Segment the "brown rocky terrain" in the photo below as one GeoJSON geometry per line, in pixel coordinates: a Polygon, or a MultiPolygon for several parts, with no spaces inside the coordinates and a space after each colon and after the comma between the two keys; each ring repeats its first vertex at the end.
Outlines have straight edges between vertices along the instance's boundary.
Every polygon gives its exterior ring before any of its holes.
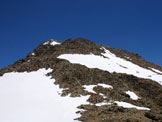
{"type": "Polygon", "coordinates": [[[140,66],[147,69],[150,67],[157,69],[162,72],[162,67],[147,61],[137,54],[103,45],[97,44],[89,40],[81,38],[77,38],[75,39],[69,39],[63,42],[55,40],[48,40],[42,43],[35,49],[31,52],[24,58],[5,68],[0,70],[0,77],[5,73],[14,71],[19,72],[29,71],[27,72],[35,71],[41,68],[52,68],[53,72],[49,73],[52,77],[56,79],[56,84],[59,84],[60,88],[67,88],[63,91],[62,96],[70,95],[72,97],[77,97],[83,95],[90,95],[88,101],[93,104],[89,105],[81,105],[77,107],[85,111],[78,111],[81,115],[81,117],[75,119],[85,122],[162,122],[162,86],[156,82],[152,80],[140,78],[131,75],[119,73],[112,73],[95,68],[87,68],[86,66],[78,64],[73,64],[66,60],[56,58],[62,54],[88,54],[92,53],[96,55],[100,55],[105,52],[99,48],[104,47],[117,56],[140,66]],[[94,104],[100,103],[104,101],[108,102],[113,100],[128,102],[135,105],[139,106],[143,106],[147,107],[151,109],[150,111],[139,110],[132,108],[125,108],[117,106],[116,104],[97,106],[94,104]],[[97,85],[98,83],[102,83],[111,85],[114,89],[105,88],[101,86],[97,86],[92,89],[97,93],[91,93],[84,90],[83,85],[97,85]],[[124,92],[130,90],[137,94],[141,98],[136,101],[129,98],[131,97],[124,92]],[[62,44],[53,46],[49,44],[53,41],[61,43],[62,44]],[[48,44],[44,45],[45,42],[49,42],[48,44]],[[102,97],[101,93],[105,96],[107,97],[102,97]]]}

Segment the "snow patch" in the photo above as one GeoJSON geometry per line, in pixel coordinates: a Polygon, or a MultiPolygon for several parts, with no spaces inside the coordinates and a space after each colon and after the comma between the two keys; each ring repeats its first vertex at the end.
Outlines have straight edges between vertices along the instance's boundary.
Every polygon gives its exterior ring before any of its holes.
{"type": "Polygon", "coordinates": [[[115,103],[119,106],[126,108],[135,108],[139,110],[151,110],[149,108],[136,106],[132,104],[125,102],[115,101],[115,103]]]}
{"type": "Polygon", "coordinates": [[[108,97],[103,94],[104,93],[99,93],[99,95],[100,95],[105,99],[108,97]]]}
{"type": "Polygon", "coordinates": [[[31,53],[32,56],[36,56],[35,55],[34,51],[33,53],[31,53]]]}
{"type": "Polygon", "coordinates": [[[162,72],[156,69],[152,68],[149,69],[151,69],[157,73],[158,73],[162,74],[162,72]]]}
{"type": "Polygon", "coordinates": [[[130,91],[126,91],[125,93],[129,95],[132,100],[138,100],[139,98],[134,92],[130,91]]]}
{"type": "Polygon", "coordinates": [[[55,80],[50,77],[45,76],[47,73],[52,71],[51,69],[47,70],[43,69],[40,69],[40,70],[28,73],[27,72],[19,73],[15,72],[9,73],[4,74],[0,79],[0,99],[1,97],[0,104],[0,122],[74,122],[74,119],[79,117],[81,115],[74,113],[78,111],[77,106],[81,105],[82,104],[87,104],[86,100],[90,97],[89,96],[85,96],[74,98],[68,96],[64,97],[62,97],[57,93],[62,91],[63,90],[59,88],[59,86],[54,84],[55,80]]]}
{"type": "Polygon", "coordinates": [[[105,84],[101,83],[100,83],[96,85],[86,85],[82,86],[86,89],[85,90],[92,93],[96,93],[93,89],[94,87],[101,86],[104,88],[109,88],[113,89],[114,88],[110,85],[105,84]]]}
{"type": "Polygon", "coordinates": [[[114,88],[110,85],[105,84],[101,83],[98,84],[98,85],[103,87],[104,88],[109,88],[113,89],[114,88]]]}
{"type": "Polygon", "coordinates": [[[43,44],[43,45],[47,45],[51,42],[48,41],[44,43],[43,44]]]}
{"type": "Polygon", "coordinates": [[[123,56],[126,58],[131,60],[131,58],[127,56],[123,56]]]}
{"type": "Polygon", "coordinates": [[[98,106],[102,106],[107,105],[111,105],[112,103],[104,101],[105,102],[98,103],[94,105],[98,106]]]}
{"type": "Polygon", "coordinates": [[[57,57],[60,59],[64,59],[69,61],[69,62],[83,65],[87,66],[89,68],[97,68],[105,71],[109,71],[111,73],[115,72],[120,73],[124,73],[136,76],[137,77],[154,80],[155,81],[162,85],[162,75],[159,74],[152,71],[139,66],[131,62],[124,59],[120,58],[113,54],[108,50],[104,48],[102,48],[105,52],[106,53],[102,53],[102,56],[98,56],[93,54],[85,54],[87,55],[81,54],[63,54],[57,57]]]}
{"type": "Polygon", "coordinates": [[[52,42],[48,41],[42,44],[45,45],[53,45],[51,46],[59,45],[61,43],[54,41],[56,40],[52,40],[52,42]]]}
{"type": "Polygon", "coordinates": [[[55,41],[51,42],[50,45],[55,46],[53,45],[57,45],[61,44],[55,41]]]}
{"type": "Polygon", "coordinates": [[[92,89],[97,86],[95,85],[84,85],[83,88],[84,86],[85,90],[91,93],[97,93],[92,89]]]}
{"type": "Polygon", "coordinates": [[[151,110],[148,108],[144,107],[140,107],[126,102],[118,101],[105,102],[107,101],[100,103],[95,104],[97,105],[96,106],[110,105],[112,105],[114,103],[115,103],[119,106],[123,107],[124,108],[135,108],[139,110],[151,110]]]}

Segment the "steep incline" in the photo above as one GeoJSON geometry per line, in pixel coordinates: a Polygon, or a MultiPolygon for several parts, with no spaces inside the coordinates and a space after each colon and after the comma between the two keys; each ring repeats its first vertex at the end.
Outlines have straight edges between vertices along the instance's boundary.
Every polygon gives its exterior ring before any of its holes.
{"type": "Polygon", "coordinates": [[[80,38],[70,39],[63,42],[56,40],[48,40],[42,43],[24,58],[5,68],[0,70],[0,96],[3,100],[0,101],[0,107],[4,109],[0,109],[0,120],[8,122],[30,121],[49,122],[55,121],[66,122],[80,121],[87,122],[150,122],[155,121],[162,122],[162,67],[146,61],[137,54],[122,50],[98,44],[86,39],[80,38]],[[23,118],[18,118],[20,114],[23,118]],[[11,102],[14,97],[16,99],[11,102]],[[46,73],[49,76],[45,76],[46,73]]]}

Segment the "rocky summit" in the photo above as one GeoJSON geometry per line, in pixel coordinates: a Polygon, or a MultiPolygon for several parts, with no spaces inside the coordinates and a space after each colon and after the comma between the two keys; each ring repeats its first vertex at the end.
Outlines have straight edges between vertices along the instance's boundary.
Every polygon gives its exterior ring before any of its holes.
{"type": "Polygon", "coordinates": [[[13,64],[0,70],[0,122],[76,122],[151,122],[162,122],[162,67],[147,61],[137,54],[123,50],[110,47],[95,43],[87,39],[79,38],[74,38],[63,41],[51,39],[41,43],[39,46],[32,51],[23,59],[17,61],[13,64]]]}

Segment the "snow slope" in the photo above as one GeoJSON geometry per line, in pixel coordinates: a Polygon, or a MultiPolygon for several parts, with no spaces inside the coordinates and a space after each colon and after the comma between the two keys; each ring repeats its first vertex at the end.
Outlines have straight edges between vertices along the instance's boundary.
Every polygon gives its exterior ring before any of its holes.
{"type": "Polygon", "coordinates": [[[11,73],[7,73],[0,77],[0,99],[1,97],[0,104],[0,122],[73,122],[75,118],[80,117],[75,112],[79,111],[77,110],[79,109],[75,108],[81,104],[87,104],[86,100],[87,100],[89,96],[85,96],[74,98],[68,97],[70,96],[65,97],[61,97],[59,94],[62,90],[60,89],[58,85],[54,85],[55,80],[53,79],[49,79],[51,78],[44,75],[51,71],[52,70],[39,69],[41,70],[39,70],[34,72],[26,73],[28,72],[20,73],[15,72],[11,73]]]}
{"type": "MultiPolygon", "coordinates": [[[[77,97],[74,98],[69,96],[64,97],[60,96],[61,91],[63,90],[59,88],[59,86],[54,84],[55,80],[50,78],[51,77],[44,75],[51,71],[51,69],[47,70],[43,69],[33,72],[27,73],[28,72],[21,73],[13,72],[4,74],[0,79],[0,99],[1,97],[0,104],[0,122],[73,122],[78,120],[73,120],[81,115],[75,113],[80,109],[76,108],[82,104],[91,104],[86,101],[89,97],[89,95],[85,96],[77,97]]],[[[149,108],[141,107],[136,106],[129,103],[114,101],[118,106],[121,106],[127,108],[135,108],[141,110],[149,110],[149,108]]],[[[93,87],[97,86],[97,85],[93,85],[87,86],[89,85],[85,86],[84,85],[86,91],[94,92],[93,87]]],[[[111,103],[107,102],[102,102],[97,104],[96,105],[96,106],[107,105],[111,105],[111,103]]],[[[113,87],[109,85],[103,84],[98,84],[99,86],[103,86],[105,88],[109,88],[113,89],[113,87]]]]}
{"type": "Polygon", "coordinates": [[[162,75],[152,71],[139,66],[131,62],[124,59],[118,57],[112,53],[108,50],[104,48],[102,48],[100,49],[105,51],[105,53],[102,53],[102,56],[100,56],[92,54],[85,54],[87,55],[81,54],[63,54],[57,57],[60,59],[64,59],[67,60],[72,63],[75,63],[87,66],[89,68],[96,68],[107,71],[111,72],[124,73],[136,76],[140,78],[150,79],[155,81],[162,85],[162,75]]]}

